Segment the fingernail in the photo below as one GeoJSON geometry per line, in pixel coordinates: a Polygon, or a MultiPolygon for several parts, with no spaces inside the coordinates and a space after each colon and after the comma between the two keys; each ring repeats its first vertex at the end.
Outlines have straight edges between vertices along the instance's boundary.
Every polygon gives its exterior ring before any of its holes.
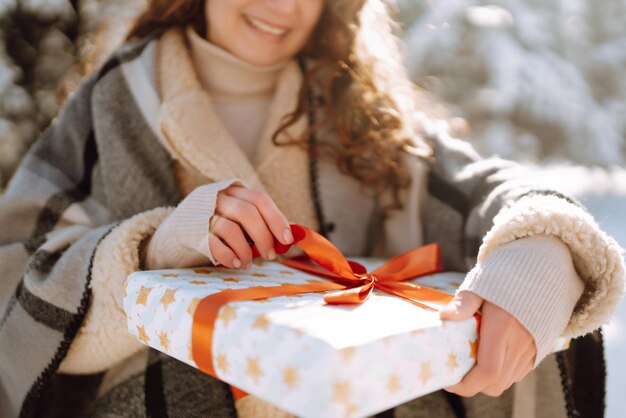
{"type": "Polygon", "coordinates": [[[240,260],[236,258],[233,262],[234,267],[236,268],[240,268],[241,266],[242,265],[240,260]]]}
{"type": "Polygon", "coordinates": [[[284,236],[285,244],[289,244],[293,242],[294,238],[290,228],[287,228],[284,233],[284,236]]]}
{"type": "Polygon", "coordinates": [[[267,259],[272,260],[274,260],[276,257],[276,253],[274,249],[270,249],[267,254],[267,259]]]}

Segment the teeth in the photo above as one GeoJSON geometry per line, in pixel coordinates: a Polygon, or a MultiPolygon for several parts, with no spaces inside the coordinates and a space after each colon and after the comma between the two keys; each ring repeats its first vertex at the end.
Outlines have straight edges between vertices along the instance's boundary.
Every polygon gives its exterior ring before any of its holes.
{"type": "Polygon", "coordinates": [[[276,36],[281,36],[287,32],[287,30],[274,27],[249,16],[247,16],[248,21],[254,26],[258,29],[262,31],[270,34],[276,36]]]}

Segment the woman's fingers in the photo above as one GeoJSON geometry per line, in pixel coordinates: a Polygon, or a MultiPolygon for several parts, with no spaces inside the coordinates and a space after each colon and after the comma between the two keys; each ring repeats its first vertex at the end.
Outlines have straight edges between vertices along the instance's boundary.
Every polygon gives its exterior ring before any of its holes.
{"type": "Polygon", "coordinates": [[[477,312],[483,302],[483,298],[471,291],[460,291],[455,295],[454,299],[443,308],[440,312],[440,320],[463,320],[469,318],[477,312]]]}
{"type": "Polygon", "coordinates": [[[513,383],[517,383],[524,379],[533,369],[534,363],[534,354],[527,357],[527,361],[524,363],[520,363],[514,375],[513,379],[513,383]]]}
{"type": "MultiPolygon", "coordinates": [[[[504,362],[511,361],[514,365],[508,368],[510,370],[506,374],[500,381],[493,385],[486,387],[482,392],[489,396],[496,397],[500,395],[514,384],[520,381],[532,370],[533,366],[534,353],[529,350],[525,350],[518,354],[516,359],[506,360],[504,362]]],[[[512,344],[508,346],[513,346],[512,344]]]]}
{"type": "Polygon", "coordinates": [[[463,396],[475,396],[479,391],[489,396],[499,396],[513,384],[524,378],[532,369],[536,353],[536,350],[533,337],[517,319],[495,304],[485,301],[483,305],[480,338],[477,362],[473,369],[468,373],[460,383],[445,389],[463,396]]]}
{"type": "Polygon", "coordinates": [[[237,265],[236,261],[238,258],[234,252],[216,236],[210,233],[209,238],[209,247],[214,258],[221,264],[227,267],[232,268],[237,268],[241,267],[241,264],[237,265]]]}
{"type": "Polygon", "coordinates": [[[268,194],[260,191],[247,189],[242,187],[230,187],[224,192],[229,196],[244,200],[255,206],[273,235],[282,243],[286,245],[293,243],[293,238],[290,226],[288,221],[268,194]]]}
{"type": "Polygon", "coordinates": [[[482,388],[481,392],[492,397],[499,397],[510,385],[509,380],[512,370],[513,365],[517,363],[518,358],[516,358],[516,347],[508,340],[506,347],[499,375],[493,383],[482,388]]]}
{"type": "Polygon", "coordinates": [[[527,374],[531,372],[534,366],[535,359],[536,355],[536,348],[534,340],[531,335],[528,342],[527,342],[519,361],[516,366],[510,378],[512,383],[516,383],[520,381],[525,378],[527,374]]]}
{"type": "MultiPolygon", "coordinates": [[[[246,201],[232,197],[226,194],[219,194],[215,213],[227,218],[240,224],[241,226],[254,242],[260,253],[265,258],[270,260],[275,258],[274,243],[273,236],[271,232],[268,228],[258,210],[254,205],[246,201]]],[[[223,235],[221,239],[227,239],[223,235]]]]}
{"type": "MultiPolygon", "coordinates": [[[[500,379],[496,383],[485,388],[482,392],[490,396],[499,396],[515,382],[515,378],[519,370],[526,367],[527,363],[533,358],[534,350],[534,341],[530,333],[513,317],[512,317],[507,343],[507,350],[500,379]]],[[[502,309],[497,307],[495,309],[502,309]]]]}
{"type": "Polygon", "coordinates": [[[447,391],[452,392],[464,397],[473,396],[489,386],[496,384],[500,378],[504,364],[507,346],[508,334],[505,319],[498,311],[493,309],[495,305],[485,302],[483,306],[480,335],[480,340],[478,348],[477,362],[473,368],[468,372],[460,383],[446,388],[447,391]]]}
{"type": "Polygon", "coordinates": [[[252,252],[250,247],[240,226],[236,223],[220,215],[215,222],[211,232],[227,245],[229,248],[235,255],[239,261],[238,264],[236,260],[232,260],[234,267],[237,268],[241,266],[248,267],[252,260],[252,252]]]}

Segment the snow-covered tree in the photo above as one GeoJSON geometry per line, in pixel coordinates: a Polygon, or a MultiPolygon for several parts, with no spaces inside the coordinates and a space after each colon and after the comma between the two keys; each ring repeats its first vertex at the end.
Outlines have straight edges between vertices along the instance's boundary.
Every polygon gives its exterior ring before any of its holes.
{"type": "Polygon", "coordinates": [[[98,48],[103,54],[97,55],[99,60],[123,38],[125,25],[144,4],[144,0],[110,0],[104,1],[88,0],[0,0],[0,189],[6,184],[22,156],[31,144],[49,124],[56,114],[63,97],[62,84],[69,81],[67,77],[77,70],[76,64],[94,49],[96,32],[100,34],[98,48]]]}
{"type": "Polygon", "coordinates": [[[466,118],[472,128],[469,138],[485,153],[495,153],[508,158],[539,160],[568,160],[579,163],[607,165],[624,164],[626,133],[626,49],[626,0],[604,0],[598,3],[579,0],[495,0],[488,2],[461,0],[399,0],[400,15],[405,31],[407,65],[413,80],[447,104],[451,115],[466,118]]]}
{"type": "MultiPolygon", "coordinates": [[[[584,164],[621,165],[626,157],[626,29],[626,0],[605,0],[597,2],[582,0],[494,0],[489,2],[464,0],[397,0],[399,12],[398,17],[405,31],[407,66],[414,81],[446,105],[455,127],[467,129],[462,133],[486,154],[495,153],[508,158],[538,160],[567,160],[584,164]]],[[[128,23],[145,4],[146,0],[0,0],[0,189],[5,185],[22,155],[55,115],[65,93],[79,82],[81,73],[90,71],[75,64],[86,62],[97,65],[123,38],[128,23]]]]}

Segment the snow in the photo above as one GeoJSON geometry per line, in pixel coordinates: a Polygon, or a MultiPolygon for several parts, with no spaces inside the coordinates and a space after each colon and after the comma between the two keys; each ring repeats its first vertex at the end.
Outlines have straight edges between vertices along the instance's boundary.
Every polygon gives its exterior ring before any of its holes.
{"type": "MultiPolygon", "coordinates": [[[[626,304],[623,299],[610,324],[603,326],[605,341],[605,352],[607,363],[607,409],[606,418],[612,418],[623,417],[626,410],[626,397],[622,396],[626,384],[626,304]]],[[[582,200],[585,205],[594,216],[603,229],[615,238],[622,247],[626,247],[626,224],[624,216],[626,212],[626,194],[621,195],[610,193],[610,194],[590,196],[582,200]]],[[[626,187],[626,182],[622,181],[621,187],[626,187]]]]}
{"type": "MultiPolygon", "coordinates": [[[[555,187],[577,198],[589,211],[594,217],[602,229],[615,238],[622,247],[626,247],[626,174],[626,168],[613,167],[609,170],[576,166],[553,166],[540,168],[536,167],[541,178],[555,187]]],[[[605,353],[607,364],[607,392],[606,403],[607,407],[606,418],[622,418],[626,409],[626,397],[622,396],[626,384],[626,303],[623,299],[609,324],[603,326],[605,347],[605,353]]]]}

